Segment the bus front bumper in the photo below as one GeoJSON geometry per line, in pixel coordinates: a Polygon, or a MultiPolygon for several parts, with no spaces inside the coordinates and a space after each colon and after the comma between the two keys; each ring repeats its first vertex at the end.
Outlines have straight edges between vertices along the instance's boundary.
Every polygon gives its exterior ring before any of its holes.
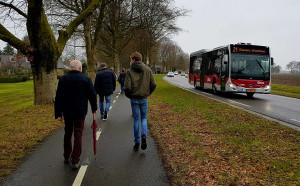
{"type": "Polygon", "coordinates": [[[240,87],[235,85],[231,83],[227,83],[229,84],[226,84],[226,91],[234,93],[256,93],[269,94],[271,90],[271,87],[268,85],[264,87],[260,88],[250,88],[240,87]]]}

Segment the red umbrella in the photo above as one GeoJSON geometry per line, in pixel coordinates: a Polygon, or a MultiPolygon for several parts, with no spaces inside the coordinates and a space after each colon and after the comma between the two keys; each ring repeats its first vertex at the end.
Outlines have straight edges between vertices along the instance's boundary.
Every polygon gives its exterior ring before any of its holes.
{"type": "Polygon", "coordinates": [[[97,124],[95,120],[95,113],[93,113],[93,122],[91,126],[91,127],[93,130],[93,138],[94,152],[94,157],[96,160],[96,149],[97,151],[96,143],[97,145],[96,134],[97,124]]]}

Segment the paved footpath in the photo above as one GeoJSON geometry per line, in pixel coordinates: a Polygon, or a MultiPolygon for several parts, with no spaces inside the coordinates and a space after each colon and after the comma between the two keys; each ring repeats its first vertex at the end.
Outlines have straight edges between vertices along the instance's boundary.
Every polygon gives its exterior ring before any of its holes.
{"type": "Polygon", "coordinates": [[[133,119],[131,116],[131,109],[129,100],[124,95],[119,93],[119,86],[112,97],[112,107],[108,114],[108,118],[105,122],[100,119],[99,110],[96,116],[99,131],[96,133],[100,136],[97,142],[97,153],[96,160],[94,160],[93,150],[92,131],[91,127],[92,121],[92,115],[90,109],[86,118],[85,127],[83,134],[83,151],[81,157],[82,167],[77,171],[71,170],[71,164],[63,164],[63,142],[64,128],[58,129],[54,134],[47,138],[45,142],[36,149],[15,172],[1,183],[0,185],[31,185],[29,186],[41,185],[45,186],[50,185],[62,185],[66,186],[71,185],[86,185],[90,186],[97,185],[119,185],[151,185],[169,185],[169,182],[163,169],[161,160],[159,158],[153,139],[148,131],[147,141],[148,145],[147,149],[143,152],[141,149],[137,152],[133,151],[133,119]]]}

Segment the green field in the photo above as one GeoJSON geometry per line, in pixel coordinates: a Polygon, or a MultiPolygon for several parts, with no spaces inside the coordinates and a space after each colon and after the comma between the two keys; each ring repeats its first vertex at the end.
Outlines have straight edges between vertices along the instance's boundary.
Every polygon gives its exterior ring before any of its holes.
{"type": "Polygon", "coordinates": [[[54,120],[53,105],[33,106],[33,84],[32,80],[27,82],[17,83],[0,83],[0,116],[1,120],[0,127],[0,168],[0,181],[4,179],[4,177],[12,172],[20,164],[24,157],[30,153],[36,145],[57,128],[62,127],[62,124],[54,120]]]}
{"type": "Polygon", "coordinates": [[[300,86],[281,85],[279,84],[271,84],[271,93],[274,94],[284,96],[296,98],[300,99],[300,86]]]}
{"type": "Polygon", "coordinates": [[[156,91],[149,97],[149,127],[151,132],[155,139],[168,174],[171,179],[173,185],[283,185],[300,185],[300,132],[282,126],[275,122],[270,121],[221,103],[186,91],[178,88],[167,83],[162,80],[163,75],[157,75],[156,80],[158,85],[156,91]]]}

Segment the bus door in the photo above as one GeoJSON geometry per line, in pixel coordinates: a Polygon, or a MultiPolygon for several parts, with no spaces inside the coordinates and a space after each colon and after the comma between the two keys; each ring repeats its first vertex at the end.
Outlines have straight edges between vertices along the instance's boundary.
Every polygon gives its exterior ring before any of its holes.
{"type": "Polygon", "coordinates": [[[229,64],[228,60],[229,62],[228,58],[228,54],[224,54],[226,55],[223,55],[222,62],[221,79],[221,91],[225,91],[226,82],[226,78],[227,78],[229,74],[227,73],[229,72],[228,69],[229,64]]]}

